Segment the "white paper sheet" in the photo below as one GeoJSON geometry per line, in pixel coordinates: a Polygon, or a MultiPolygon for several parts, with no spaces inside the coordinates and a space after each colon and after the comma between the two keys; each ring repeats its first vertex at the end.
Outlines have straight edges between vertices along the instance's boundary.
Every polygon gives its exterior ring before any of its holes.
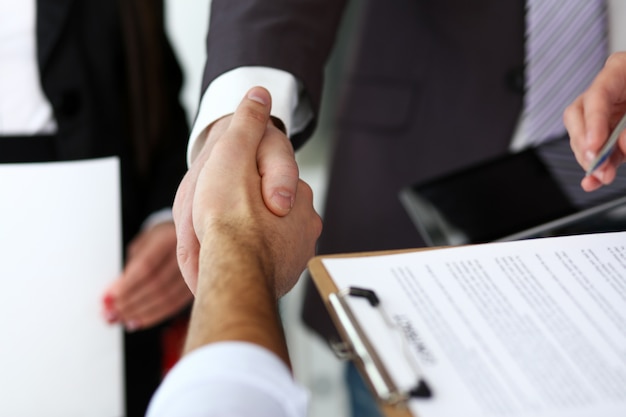
{"type": "MultiPolygon", "coordinates": [[[[609,233],[471,246],[378,257],[324,259],[324,265],[339,288],[355,286],[374,290],[381,300],[381,305],[410,341],[410,351],[434,392],[433,399],[409,401],[412,414],[421,417],[485,416],[546,417],[626,416],[626,233],[609,233]]],[[[350,306],[363,323],[369,338],[383,355],[383,359],[398,385],[405,388],[416,381],[396,340],[378,313],[365,300],[350,297],[350,306]]]]}
{"type": "Polygon", "coordinates": [[[122,333],[119,327],[107,326],[101,316],[101,295],[105,285],[117,276],[121,269],[121,231],[119,165],[117,157],[95,160],[59,163],[23,164],[0,164],[0,416],[23,417],[118,417],[123,415],[122,333]]]}

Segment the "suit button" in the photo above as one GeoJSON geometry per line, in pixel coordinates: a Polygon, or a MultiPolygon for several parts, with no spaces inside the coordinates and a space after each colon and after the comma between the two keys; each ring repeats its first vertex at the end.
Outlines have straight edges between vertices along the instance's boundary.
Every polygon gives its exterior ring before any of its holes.
{"type": "Polygon", "coordinates": [[[505,83],[508,89],[513,92],[517,94],[524,94],[524,85],[525,81],[524,76],[524,66],[519,66],[521,67],[514,68],[508,71],[505,76],[505,83]]]}
{"type": "Polygon", "coordinates": [[[82,100],[80,95],[76,90],[72,90],[66,92],[61,95],[59,102],[58,110],[61,115],[67,117],[73,117],[79,113],[80,109],[82,100]]]}

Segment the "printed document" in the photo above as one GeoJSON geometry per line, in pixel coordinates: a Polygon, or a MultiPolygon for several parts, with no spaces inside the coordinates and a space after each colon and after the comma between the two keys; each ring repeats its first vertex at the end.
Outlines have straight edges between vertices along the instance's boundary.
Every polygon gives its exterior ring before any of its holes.
{"type": "Polygon", "coordinates": [[[393,324],[392,329],[366,300],[350,297],[350,306],[396,383],[407,390],[415,382],[415,373],[406,365],[409,354],[433,392],[433,398],[412,400],[408,403],[412,414],[419,417],[498,416],[531,417],[617,417],[626,415],[626,233],[619,232],[467,246],[370,257],[325,258],[322,262],[338,288],[359,287],[375,291],[393,324]],[[396,348],[403,337],[408,348],[404,350],[396,348]]]}

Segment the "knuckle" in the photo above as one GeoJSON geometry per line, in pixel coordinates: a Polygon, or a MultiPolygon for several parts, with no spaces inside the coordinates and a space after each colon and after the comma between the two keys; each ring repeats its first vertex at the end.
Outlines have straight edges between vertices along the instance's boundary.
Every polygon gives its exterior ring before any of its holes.
{"type": "Polygon", "coordinates": [[[310,226],[311,227],[311,231],[310,232],[313,237],[313,246],[315,246],[315,243],[320,236],[322,232],[323,226],[322,220],[320,216],[316,214],[313,219],[310,226]]]}
{"type": "Polygon", "coordinates": [[[191,258],[191,254],[186,245],[182,244],[179,240],[179,242],[177,245],[176,250],[177,260],[180,268],[182,269],[187,265],[190,263],[191,258]]]}
{"type": "Polygon", "coordinates": [[[143,259],[136,260],[134,263],[134,269],[138,277],[141,277],[146,276],[150,273],[152,269],[152,265],[151,261],[145,258],[141,258],[143,259]]]}
{"type": "Polygon", "coordinates": [[[281,168],[282,173],[287,176],[291,178],[298,178],[299,176],[299,170],[297,165],[295,162],[289,161],[289,162],[282,165],[281,168]]]}
{"type": "Polygon", "coordinates": [[[313,195],[313,191],[310,185],[306,182],[300,179],[298,185],[298,192],[302,192],[307,196],[311,196],[313,195]]]}
{"type": "Polygon", "coordinates": [[[195,266],[196,259],[193,252],[189,249],[189,247],[180,242],[177,246],[177,261],[180,271],[182,275],[185,280],[193,280],[196,275],[196,270],[195,266]]]}
{"type": "Polygon", "coordinates": [[[626,57],[623,53],[614,53],[610,55],[609,56],[605,63],[606,66],[617,65],[621,65],[621,63],[626,57]]]}
{"type": "Polygon", "coordinates": [[[573,114],[573,109],[571,105],[567,107],[566,107],[563,113],[563,117],[562,118],[564,122],[566,124],[572,120],[573,114]]]}
{"type": "Polygon", "coordinates": [[[264,125],[267,123],[269,115],[264,111],[257,109],[253,107],[246,107],[240,115],[244,120],[250,121],[256,123],[260,123],[264,125]]]}

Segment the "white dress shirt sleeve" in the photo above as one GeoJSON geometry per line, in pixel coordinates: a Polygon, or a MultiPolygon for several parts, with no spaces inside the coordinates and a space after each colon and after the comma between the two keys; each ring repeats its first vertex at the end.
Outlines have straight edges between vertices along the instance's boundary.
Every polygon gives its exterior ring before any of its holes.
{"type": "Polygon", "coordinates": [[[202,146],[204,139],[203,134],[208,126],[223,116],[233,113],[248,90],[255,86],[265,87],[270,93],[272,97],[272,108],[271,115],[279,119],[284,123],[288,136],[303,130],[313,117],[311,103],[303,96],[301,83],[290,73],[278,69],[263,67],[252,66],[236,68],[221,75],[210,84],[203,95],[190,137],[187,157],[188,165],[192,162],[202,146]]]}
{"type": "Polygon", "coordinates": [[[258,345],[242,342],[221,342],[202,347],[184,356],[168,374],[152,399],[146,417],[215,417],[220,416],[239,417],[306,417],[309,394],[304,388],[296,383],[286,365],[274,354],[258,345]]]}

